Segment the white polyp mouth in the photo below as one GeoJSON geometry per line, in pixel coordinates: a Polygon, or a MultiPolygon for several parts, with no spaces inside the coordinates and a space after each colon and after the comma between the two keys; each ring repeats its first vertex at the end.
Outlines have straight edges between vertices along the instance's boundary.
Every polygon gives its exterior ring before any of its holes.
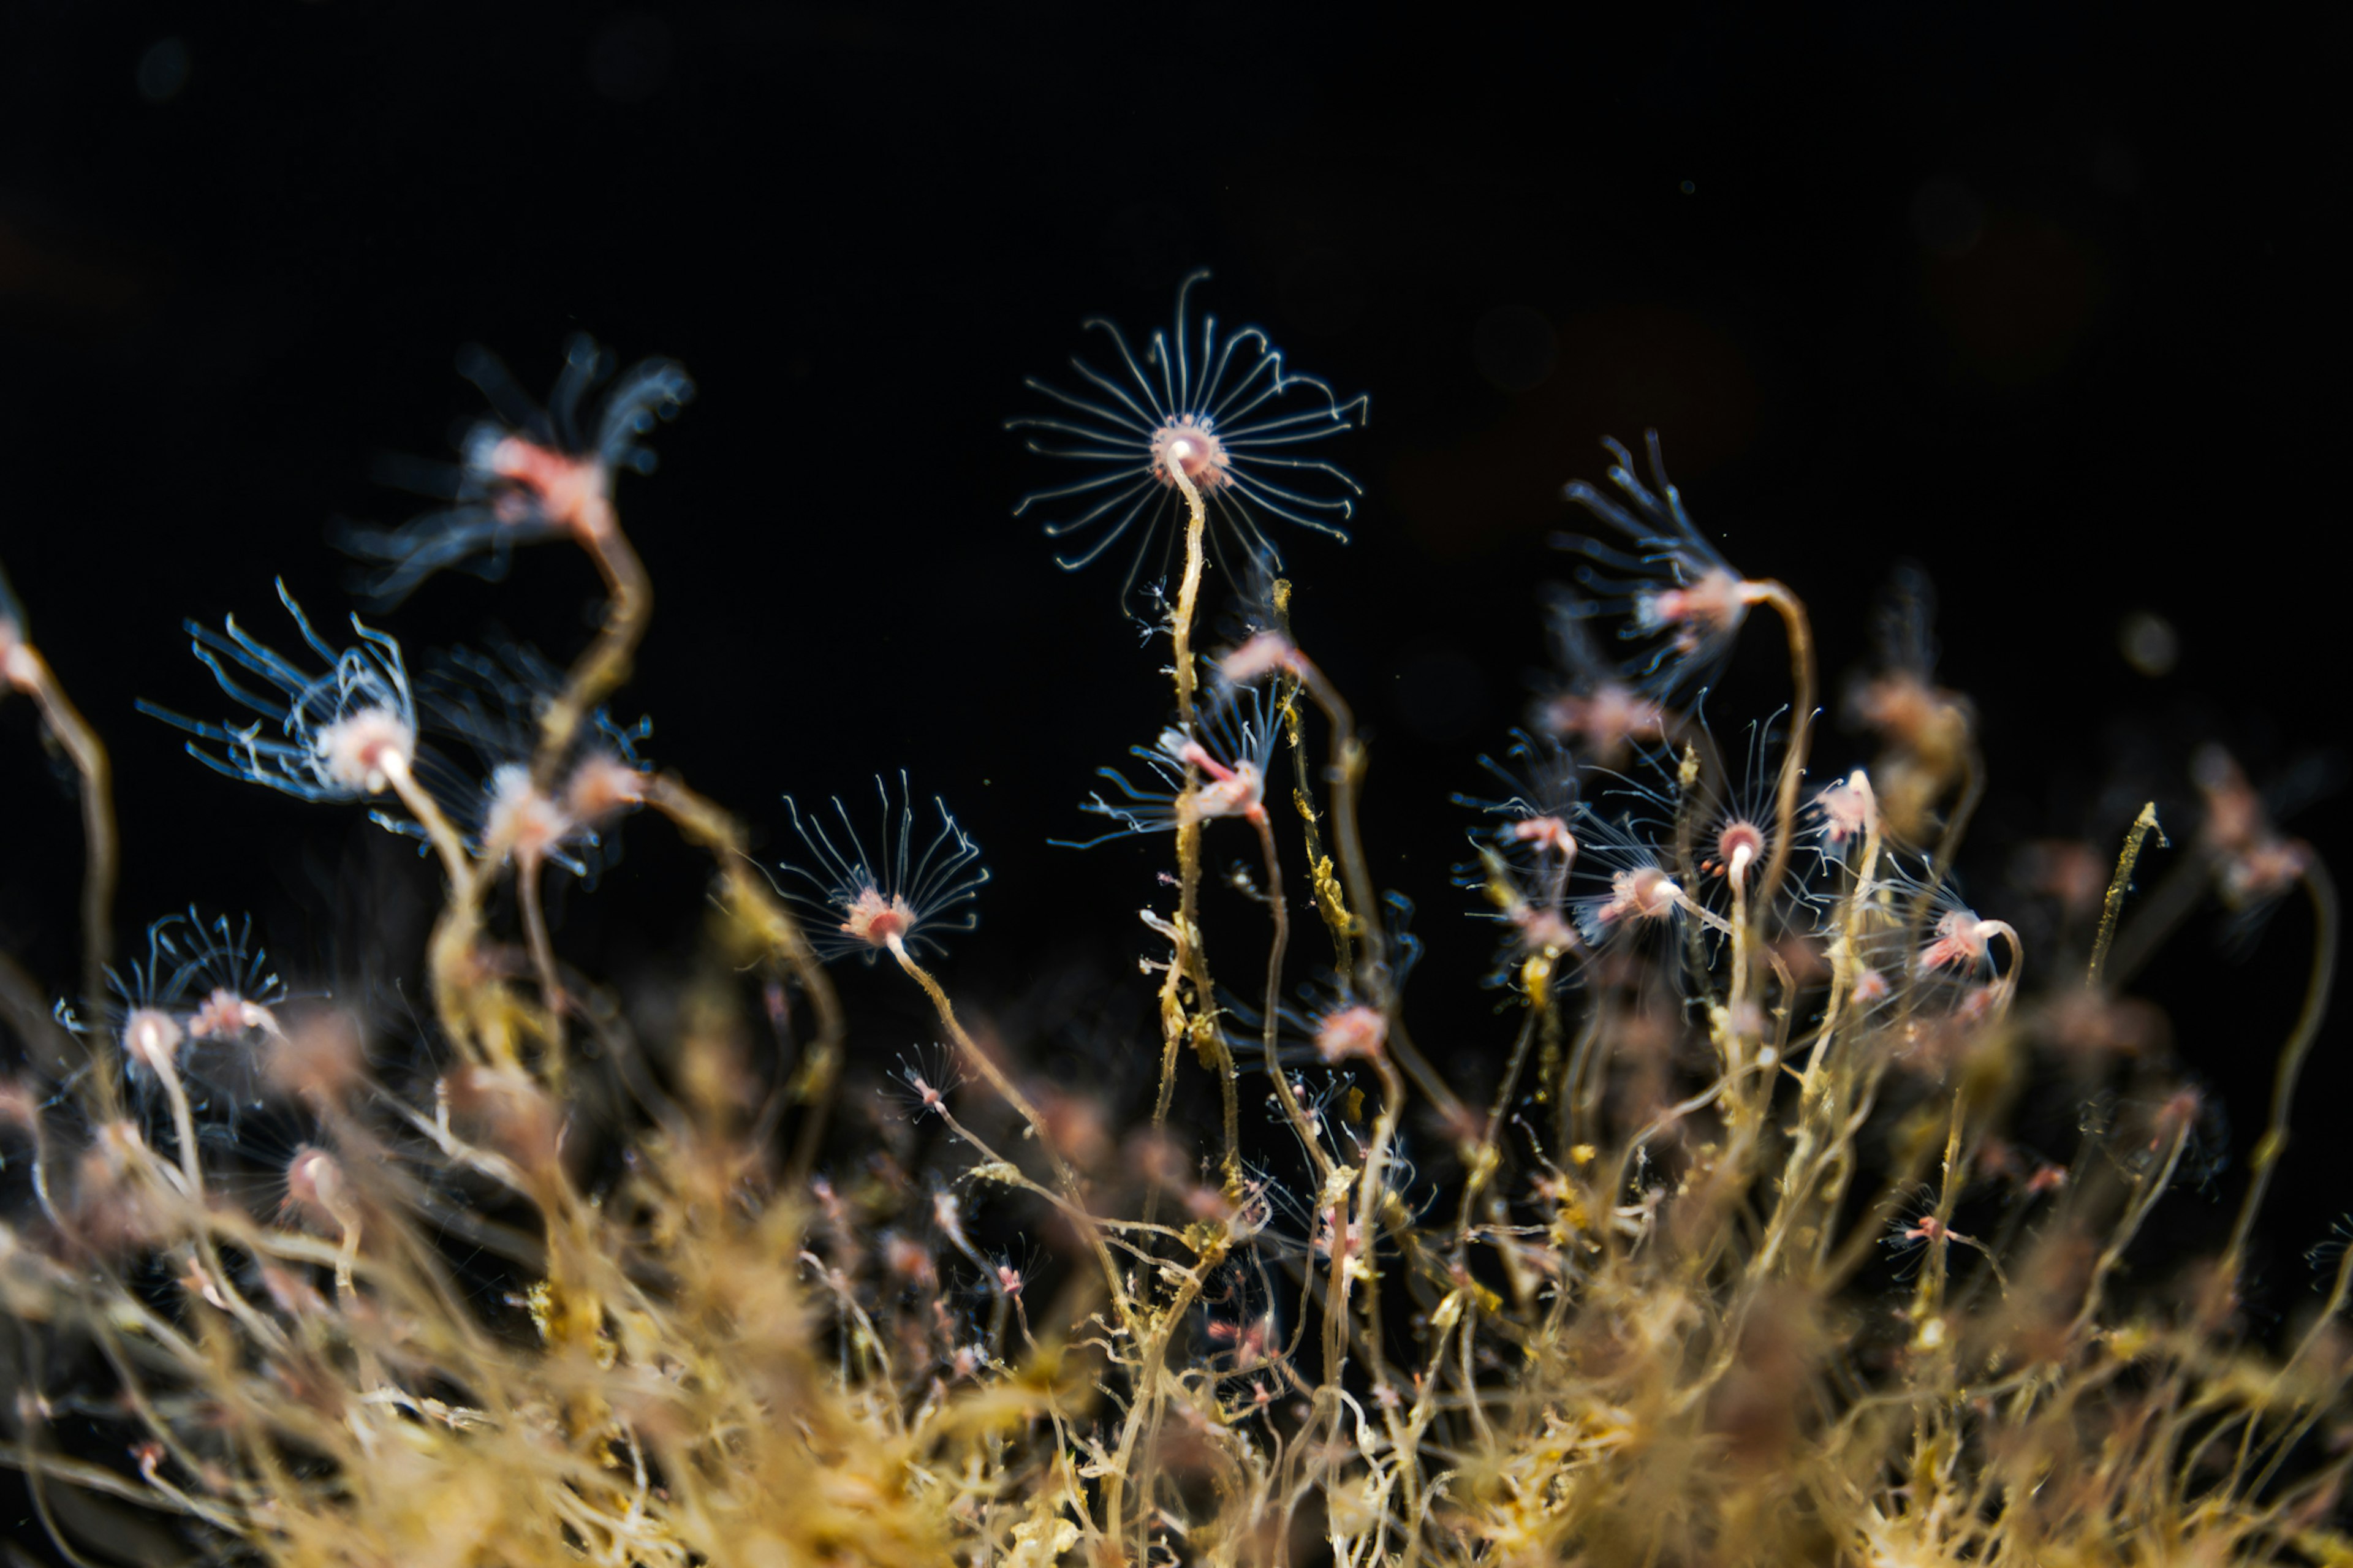
{"type": "Polygon", "coordinates": [[[158,1009],[144,1006],[133,1012],[127,1021],[122,1034],[126,1049],[136,1062],[160,1076],[169,1072],[184,1034],[175,1020],[158,1009]]]}
{"type": "Polygon", "coordinates": [[[1602,913],[1604,919],[1651,920],[1664,915],[1675,907],[1682,898],[1682,889],[1663,872],[1654,868],[1643,868],[1629,872],[1618,872],[1613,878],[1613,898],[1602,913]]]}
{"type": "Polygon", "coordinates": [[[314,752],[322,768],[337,785],[359,794],[379,794],[406,771],[408,758],[415,746],[415,731],[397,715],[384,708],[370,708],[354,712],[321,731],[314,740],[314,752]]]}
{"type": "Polygon", "coordinates": [[[1155,434],[1150,446],[1153,472],[1165,483],[1178,487],[1187,482],[1201,488],[1213,488],[1226,481],[1229,459],[1219,440],[1196,416],[1174,416],[1155,434]]]}
{"type": "Polygon", "coordinates": [[[1725,826],[1718,837],[1717,852],[1722,874],[1736,886],[1744,883],[1751,871],[1763,858],[1766,846],[1764,833],[1755,825],[1746,821],[1736,821],[1725,826]]]}

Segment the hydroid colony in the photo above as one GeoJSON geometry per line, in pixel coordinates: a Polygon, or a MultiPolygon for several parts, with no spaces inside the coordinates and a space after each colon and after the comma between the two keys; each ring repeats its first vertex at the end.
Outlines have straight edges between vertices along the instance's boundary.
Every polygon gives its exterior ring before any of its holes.
{"type": "Polygon", "coordinates": [[[1078,371],[1016,426],[1071,468],[1029,500],[1074,566],[1124,555],[1173,684],[1105,732],[1154,735],[1073,813],[1170,847],[1165,894],[1138,928],[1156,1000],[1150,1099],[1129,1109],[1048,1079],[965,1026],[939,966],[987,900],[980,848],[949,807],[885,773],[878,798],[787,808],[789,858],[755,863],[738,816],[651,763],[609,708],[650,625],[650,585],[621,525],[614,483],[693,390],[666,361],[621,375],[584,340],[541,410],[483,355],[463,364],[493,402],[425,519],[343,537],[385,611],[448,568],[503,574],[518,543],[574,542],[603,574],[605,623],[565,670],[517,648],[412,664],[389,628],[353,619],[348,643],[283,595],[302,657],[237,622],[189,630],[235,714],[159,706],[206,764],[313,803],[357,803],[432,850],[444,888],[417,1016],[400,1020],[286,986],[238,923],[190,910],[115,960],[108,764],[13,598],[0,595],[0,678],[31,700],[79,776],[88,858],[79,981],[0,965],[18,1066],[0,1091],[9,1198],[0,1268],[20,1394],[6,1449],[58,1552],[81,1562],[172,1536],[192,1553],[277,1563],[2353,1563],[2337,1519],[2348,1447],[2346,1250],[2274,1343],[2246,1329],[2248,1252],[2332,975],[2337,908],[2326,869],[2215,752],[2173,895],[2137,908],[2131,886],[2155,814],[2060,889],[2075,918],[2042,946],[1959,899],[1950,872],[1984,781],[1968,701],[1935,685],[1919,585],[1896,595],[1884,661],[1849,694],[1880,755],[1841,776],[1814,773],[1817,679],[1808,607],[1711,547],[1651,446],[1569,492],[1596,529],[1551,613],[1558,668],[1465,812],[1467,922],[1432,940],[1492,943],[1504,1005],[1409,989],[1416,945],[1368,871],[1358,817],[1370,758],[1346,700],[1293,628],[1275,546],[1346,521],[1357,490],[1324,446],[1366,410],[1194,309],[1191,279],[1171,330],[1078,371]],[[2304,894],[2315,914],[2309,992],[2281,1003],[2278,1085],[2221,1254],[2132,1272],[2126,1256],[2207,1147],[2210,1115],[2123,990],[2201,886],[2239,909],[2304,894]],[[543,896],[650,816],[712,857],[711,961],[649,1027],[566,959],[543,896]],[[1694,704],[1761,611],[1788,650],[1790,702],[1729,758],[1694,704]],[[933,1040],[888,1038],[846,1016],[824,963],[889,959],[936,1015],[933,1040]],[[1235,857],[1253,920],[1205,930],[1203,855],[1235,857]],[[1247,587],[1234,636],[1203,646],[1209,561],[1247,587]],[[2056,1095],[2083,1107],[2076,1133],[2038,1144],[2022,1107],[2056,1095]]]}

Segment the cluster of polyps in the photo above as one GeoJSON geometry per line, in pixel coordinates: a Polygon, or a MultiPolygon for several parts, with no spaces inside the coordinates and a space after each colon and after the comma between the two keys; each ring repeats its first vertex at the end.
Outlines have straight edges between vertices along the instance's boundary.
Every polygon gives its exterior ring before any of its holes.
{"type": "Polygon", "coordinates": [[[258,1037],[284,1042],[278,1015],[289,994],[261,949],[252,942],[249,921],[233,927],[227,915],[206,921],[192,908],[184,915],[168,916],[148,927],[146,957],[110,974],[111,984],[121,1008],[120,1031],[126,1054],[132,1062],[152,1070],[174,1061],[185,1040],[232,1046],[258,1037]]]}
{"type": "Polygon", "coordinates": [[[477,852],[489,862],[511,862],[529,873],[543,864],[559,865],[577,877],[589,878],[596,868],[590,856],[607,847],[603,832],[614,819],[646,804],[649,774],[635,755],[596,744],[573,764],[552,794],[540,788],[528,763],[509,761],[494,768],[483,795],[477,852]]]}
{"type": "Polygon", "coordinates": [[[610,849],[605,832],[615,819],[648,803],[650,770],[639,749],[652,731],[649,719],[625,728],[600,707],[554,763],[553,782],[543,784],[538,774],[543,716],[562,699],[565,676],[530,647],[508,644],[488,653],[465,648],[440,656],[425,679],[422,705],[429,730],[464,742],[489,774],[479,793],[438,781],[445,807],[455,819],[474,826],[474,852],[488,862],[512,864],[532,874],[544,863],[557,866],[586,880],[593,880],[610,849]]]}

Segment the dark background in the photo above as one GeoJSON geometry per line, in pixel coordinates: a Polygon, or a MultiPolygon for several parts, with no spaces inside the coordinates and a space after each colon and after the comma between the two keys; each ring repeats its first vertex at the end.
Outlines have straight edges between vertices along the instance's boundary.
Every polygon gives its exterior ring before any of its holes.
{"type": "MultiPolygon", "coordinates": [[[[799,6],[453,8],[273,2],[238,8],[14,4],[0,23],[0,552],[59,675],[114,746],[126,839],[122,931],[185,904],[254,911],[297,985],[353,984],[357,909],[418,909],[431,876],[353,809],[301,805],[204,773],[132,700],[218,710],[177,624],[227,614],[290,642],[269,586],[280,573],[324,625],[345,607],[329,520],[400,521],[416,504],[370,479],[380,453],[439,455],[481,405],[451,357],[479,341],[543,390],[571,331],[686,363],[702,394],[620,500],[658,588],[658,620],[621,710],[656,718],[652,755],[741,810],[774,847],[786,791],[818,797],[902,766],[956,807],[995,869],[981,928],[944,965],[952,987],[1067,1073],[1141,1079],[1151,1043],[1125,1022],[1159,847],[1060,851],[1092,773],[1164,721],[1166,685],[1117,607],[1117,565],[1066,576],[1011,501],[1063,476],[1002,430],[1030,372],[1057,377],[1095,311],[1148,333],[1190,267],[1215,268],[1204,302],[1372,406],[1370,426],[1328,451],[1367,487],[1351,547],[1286,533],[1302,637],[1356,700],[1376,747],[1368,811],[1376,868],[1417,900],[1432,957],[1409,1001],[1423,1044],[1479,1079],[1506,1028],[1471,985],[1491,952],[1449,879],[1468,819],[1449,803],[1525,708],[1564,479],[1602,475],[1599,437],[1659,427],[1686,500],[1742,571],[1785,579],[1813,605],[1829,697],[1865,649],[1870,597],[1898,559],[1923,562],[1942,592],[1943,678],[1978,700],[1995,781],[1966,871],[1978,907],[2008,913],[2008,854],[2042,833],[2115,837],[2149,794],[2189,826],[2182,761],[2211,736],[2302,800],[2294,829],[2342,847],[2338,475],[2345,429],[2340,36],[2039,6],[1566,9],[1534,31],[1451,9],[799,6]],[[2141,611],[2179,632],[2179,666],[2146,678],[2119,654],[2119,625],[2141,611]]],[[[2301,982],[2311,922],[2295,906],[2235,964],[2203,915],[2168,950],[2150,986],[2175,1007],[2184,1061],[2229,1100],[2245,1148],[2301,982]]],[[[0,941],[66,984],[79,838],[21,700],[0,707],[0,941]]],[[[702,871],[644,822],[600,892],[565,902],[564,951],[623,980],[657,975],[692,942],[702,871]]],[[[438,578],[385,623],[419,649],[501,625],[563,658],[582,646],[596,596],[586,562],[553,547],[523,553],[506,584],[438,578]]],[[[2286,1300],[2304,1290],[2301,1250],[2348,1197],[2326,1123],[2342,1100],[2341,1026],[2316,1056],[2265,1276],[2286,1300]]],[[[1714,710],[1726,731],[1788,700],[1778,636],[1759,625],[1714,710]]],[[[881,1061],[930,1030],[896,981],[866,999],[859,1047],[881,1061]]],[[[1253,966],[1261,917],[1229,896],[1209,914],[1253,966]]],[[[1817,772],[1868,755],[1832,724],[1817,772]]]]}

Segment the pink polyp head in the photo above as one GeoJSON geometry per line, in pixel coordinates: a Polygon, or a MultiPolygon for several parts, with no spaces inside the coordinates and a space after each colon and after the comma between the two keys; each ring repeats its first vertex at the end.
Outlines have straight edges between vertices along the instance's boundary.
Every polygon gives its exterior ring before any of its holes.
{"type": "Polygon", "coordinates": [[[12,620],[0,617],[0,681],[22,690],[31,691],[39,681],[41,666],[37,657],[24,637],[21,626],[12,620]]]}
{"type": "Polygon", "coordinates": [[[1513,824],[1510,831],[1514,840],[1571,859],[1577,852],[1577,844],[1563,820],[1556,816],[1548,816],[1523,820],[1513,824]]]}
{"type": "Polygon", "coordinates": [[[506,763],[496,770],[484,824],[484,847],[491,856],[501,859],[511,857],[528,865],[542,860],[573,831],[575,825],[561,806],[536,789],[526,766],[506,763]]]}
{"type": "Polygon", "coordinates": [[[358,710],[321,730],[313,741],[313,751],[322,770],[336,785],[355,794],[378,794],[385,789],[396,771],[405,771],[414,752],[416,738],[413,729],[390,709],[373,707],[358,710]]]}
{"type": "Polygon", "coordinates": [[[604,517],[608,480],[603,465],[595,458],[572,456],[538,446],[511,435],[497,442],[490,453],[488,466],[497,477],[510,481],[532,499],[531,511],[546,523],[585,534],[596,531],[604,517]]]}
{"type": "Polygon", "coordinates": [[[1936,937],[1922,952],[1919,963],[1924,971],[1943,967],[1973,968],[1985,961],[1992,931],[1990,923],[1981,920],[1974,911],[1955,909],[1942,915],[1936,925],[1936,937]]]}
{"type": "Polygon", "coordinates": [[[250,1002],[228,988],[216,986],[187,1019],[187,1034],[201,1040],[232,1038],[251,1030],[271,1029],[275,1023],[268,1009],[250,1002]]]}
{"type": "Polygon", "coordinates": [[[1252,817],[1262,810],[1263,779],[1255,763],[1243,761],[1229,770],[1219,768],[1224,777],[1214,777],[1198,788],[1191,797],[1193,815],[1203,820],[1219,817],[1252,817]]]}
{"type": "Polygon", "coordinates": [[[913,923],[913,912],[903,898],[894,895],[887,900],[877,889],[870,885],[860,889],[856,897],[846,906],[840,930],[854,940],[884,949],[904,937],[913,923]]]}
{"type": "Polygon", "coordinates": [[[1314,1041],[1318,1054],[1325,1063],[1335,1063],[1354,1058],[1378,1058],[1386,1046],[1387,1022],[1378,1010],[1360,1004],[1331,1011],[1317,1021],[1314,1041]]]}
{"type": "Polygon", "coordinates": [[[1360,1248],[1361,1232],[1353,1217],[1336,1205],[1319,1210],[1317,1230],[1311,1246],[1318,1257],[1330,1258],[1336,1252],[1344,1258],[1352,1258],[1360,1248]]]}
{"type": "Polygon", "coordinates": [[[1665,718],[1662,705],[1615,681],[1604,681],[1588,693],[1565,693],[1553,699],[1543,710],[1542,721],[1546,730],[1558,738],[1583,737],[1598,757],[1619,756],[1636,737],[1656,737],[1663,731],[1665,718]]]}
{"type": "Polygon", "coordinates": [[[1726,569],[1715,566],[1680,587],[1656,590],[1638,597],[1636,608],[1638,619],[1648,629],[1677,628],[1689,640],[1736,631],[1745,616],[1749,602],[1743,581],[1726,569]]]}
{"type": "Polygon", "coordinates": [[[0,1123],[28,1131],[33,1129],[41,1118],[42,1098],[22,1082],[9,1079],[0,1079],[0,1123]]]}
{"type": "Polygon", "coordinates": [[[604,752],[594,752],[583,759],[574,770],[564,788],[565,810],[582,823],[596,824],[625,808],[644,804],[648,779],[645,773],[604,752]]]}
{"type": "Polygon", "coordinates": [[[1745,885],[1764,856],[1766,842],[1762,829],[1755,824],[1745,820],[1735,820],[1725,825],[1718,834],[1717,860],[1723,875],[1736,885],[1745,885]]]}
{"type": "Polygon", "coordinates": [[[342,1100],[366,1072],[366,1050],[358,1019],[347,1013],[324,1010],[298,1020],[290,1031],[270,1030],[262,1064],[267,1079],[281,1092],[331,1103],[342,1100]]]}
{"type": "Polygon", "coordinates": [[[1151,469],[1164,485],[1176,486],[1177,474],[1205,491],[1226,484],[1230,477],[1229,456],[1204,417],[1185,414],[1171,416],[1152,437],[1150,447],[1151,469]]]}
{"type": "Polygon", "coordinates": [[[2244,852],[2229,858],[2223,863],[2220,886],[2226,902],[2238,906],[2266,901],[2284,891],[2309,870],[2312,856],[2309,845],[2267,834],[2244,852]]]}
{"type": "Polygon", "coordinates": [[[333,1156],[311,1144],[299,1146],[288,1163],[286,1177],[286,1210],[313,1222],[346,1226],[353,1224],[353,1207],[343,1169],[333,1156]]]}
{"type": "Polygon", "coordinates": [[[1643,868],[1613,876],[1611,909],[1625,917],[1644,920],[1661,918],[1673,910],[1680,889],[1666,873],[1655,868],[1643,868]]]}
{"type": "Polygon", "coordinates": [[[1852,700],[1852,715],[1875,732],[1909,744],[1916,742],[1926,732],[1943,705],[1930,686],[1915,671],[1896,671],[1869,680],[1854,690],[1852,700]]]}
{"type": "Polygon", "coordinates": [[[923,1287],[936,1283],[936,1268],[929,1251],[918,1243],[894,1230],[884,1235],[882,1251],[885,1267],[897,1279],[912,1286],[923,1287]]]}
{"type": "Polygon", "coordinates": [[[1866,774],[1858,769],[1845,782],[1826,787],[1816,797],[1815,804],[1824,838],[1836,846],[1866,834],[1876,819],[1876,802],[1866,774]]]}

